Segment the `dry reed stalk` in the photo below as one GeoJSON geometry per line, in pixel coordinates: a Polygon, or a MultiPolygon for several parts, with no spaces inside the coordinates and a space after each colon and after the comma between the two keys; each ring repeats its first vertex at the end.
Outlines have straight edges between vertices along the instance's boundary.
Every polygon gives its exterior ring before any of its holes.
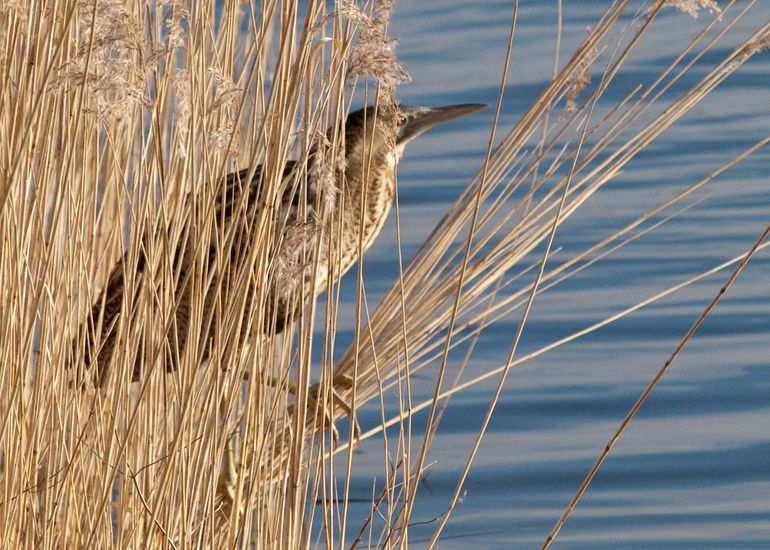
{"type": "MultiPolygon", "coordinates": [[[[278,338],[266,324],[267,273],[277,270],[287,279],[286,296],[301,294],[296,283],[327,235],[303,224],[283,235],[281,220],[265,214],[251,228],[249,252],[237,266],[224,262],[240,237],[211,220],[223,175],[239,167],[263,165],[265,203],[275,203],[287,185],[304,195],[303,173],[281,180],[289,158],[305,159],[312,145],[324,150],[324,161],[307,169],[329,174],[339,165],[344,144],[337,123],[349,109],[359,80],[368,80],[363,101],[392,106],[395,86],[407,77],[396,60],[387,25],[392,2],[381,1],[361,7],[345,2],[329,13],[322,2],[310,1],[302,14],[295,3],[270,1],[254,4],[182,1],[61,0],[47,4],[5,3],[0,12],[0,225],[2,229],[0,339],[0,540],[19,547],[203,546],[268,547],[344,546],[346,540],[349,484],[355,467],[350,434],[344,466],[337,463],[322,408],[333,410],[334,375],[351,374],[355,384],[345,394],[355,406],[379,398],[382,428],[395,422],[401,427],[395,441],[383,437],[384,486],[373,500],[371,513],[353,544],[360,544],[368,524],[370,545],[404,546],[435,423],[431,419],[416,453],[411,415],[468,386],[456,378],[449,392],[440,381],[449,374],[450,352],[577,270],[599,251],[611,252],[664,209],[677,205],[721,170],[561,266],[537,264],[539,284],[519,282],[516,273],[530,269],[530,254],[631,159],[753,55],[767,47],[769,25],[761,27],[682,96],[671,98],[671,85],[751,11],[753,1],[737,14],[733,1],[721,10],[721,29],[713,19],[659,79],[594,117],[591,112],[663,5],[686,10],[683,2],[656,2],[652,10],[621,24],[633,2],[615,2],[537,101],[493,150],[495,124],[482,173],[465,189],[377,307],[369,311],[360,267],[358,271],[356,339],[341,357],[335,347],[339,286],[328,281],[326,311],[304,304],[297,323],[278,338]],[[88,343],[81,328],[97,332],[104,320],[87,315],[116,264],[123,272],[122,318],[112,329],[118,343],[103,388],[86,383],[80,364],[88,343]],[[438,367],[433,400],[412,403],[411,376],[429,366],[438,367]],[[234,456],[233,503],[222,502],[217,487],[224,456],[234,456]],[[182,343],[175,321],[182,303],[177,288],[189,293],[189,338],[182,343]],[[316,375],[311,373],[311,350],[319,345],[323,351],[316,375]],[[204,251],[213,238],[223,252],[212,263],[204,251]],[[176,256],[192,255],[194,268],[183,275],[176,256]],[[144,366],[140,383],[129,384],[138,357],[144,366]],[[399,411],[394,421],[386,416],[386,403],[396,398],[399,411]],[[213,352],[201,369],[214,317],[213,352]],[[321,380],[314,406],[308,388],[315,377],[321,380]],[[313,316],[324,318],[324,334],[314,334],[313,316]],[[240,346],[241,333],[250,335],[250,346],[240,346]],[[134,267],[144,257],[149,267],[141,272],[134,267]],[[299,389],[292,399],[285,390],[292,383],[299,389]],[[165,374],[173,356],[178,368],[165,374]]],[[[497,376],[530,357],[514,357],[515,345],[503,367],[484,377],[497,376]]],[[[461,490],[461,479],[433,540],[437,539],[461,490]]],[[[343,230],[339,216],[332,231],[343,230]]]]}
{"type": "MultiPolygon", "coordinates": [[[[742,60],[739,48],[703,79],[700,86],[689,91],[672,105],[666,105],[658,115],[649,112],[657,103],[627,103],[625,112],[618,116],[619,121],[606,119],[599,122],[593,133],[605,127],[611,133],[606,136],[599,136],[600,144],[582,155],[579,165],[581,178],[576,187],[582,191],[569,203],[569,214],[573,211],[647,144],[685,113],[717,84],[734,70],[742,60]],[[640,130],[627,134],[628,141],[617,146],[609,157],[582,176],[582,168],[590,166],[590,161],[596,158],[599,152],[606,152],[607,145],[623,131],[628,129],[632,116],[636,122],[641,111],[652,119],[640,130]]],[[[392,289],[381,305],[381,315],[390,315],[394,328],[389,331],[373,330],[380,340],[389,341],[402,321],[397,318],[398,310],[390,306],[389,301],[398,301],[397,295],[405,291],[423,311],[423,298],[435,299],[439,304],[452,286],[452,272],[443,279],[437,277],[452,264],[441,256],[452,254],[452,258],[458,257],[455,251],[444,252],[450,239],[440,232],[451,223],[452,239],[469,215],[464,202],[457,202],[456,206],[459,213],[450,212],[429,242],[407,268],[404,278],[405,284],[410,286],[406,290],[392,289]],[[421,280],[416,281],[414,274],[420,274],[421,280]],[[436,285],[445,281],[443,286],[436,285]]],[[[486,212],[482,228],[494,219],[496,225],[491,225],[486,234],[474,235],[479,256],[484,249],[484,254],[475,266],[478,270],[487,269],[492,270],[492,277],[480,279],[471,289],[479,293],[489,288],[499,271],[508,271],[506,263],[502,268],[497,260],[507,257],[506,262],[513,265],[523,255],[522,248],[531,248],[538,238],[542,238],[544,228],[539,222],[553,210],[554,189],[546,189],[547,195],[532,207],[531,212],[509,231],[503,224],[513,219],[513,215],[495,219],[496,209],[501,206],[502,201],[491,200],[490,211],[486,212]],[[483,247],[491,243],[495,246],[490,250],[483,247]],[[531,237],[531,231],[538,231],[531,237]]],[[[514,182],[504,180],[499,182],[503,194],[510,193],[508,188],[517,185],[530,172],[521,169],[514,182]]],[[[442,326],[442,322],[436,319],[436,311],[426,307],[433,321],[425,330],[442,326]]],[[[558,166],[552,164],[537,189],[543,190],[543,183],[549,181],[558,166]]],[[[661,210],[657,209],[641,217],[639,221],[614,238],[618,237],[661,210]]],[[[764,26],[754,36],[746,40],[745,44],[749,44],[768,31],[764,26]]],[[[556,190],[562,189],[565,182],[563,177],[554,184],[556,190]]],[[[498,163],[494,167],[496,175],[504,173],[503,168],[498,163]]],[[[562,165],[570,158],[562,155],[556,162],[562,165]]],[[[709,177],[692,188],[689,193],[713,178],[709,177]]],[[[505,161],[519,161],[513,155],[501,158],[505,161]]],[[[683,199],[687,194],[678,194],[675,201],[683,199]]],[[[566,133],[560,126],[553,133],[566,133]]],[[[552,97],[544,97],[539,103],[545,103],[552,97]]],[[[522,147],[509,147],[514,153],[522,147]]],[[[469,307],[474,303],[474,299],[468,298],[469,307]]],[[[377,351],[380,356],[385,348],[380,347],[377,351]]],[[[653,92],[648,90],[642,97],[648,96],[653,92]]],[[[347,355],[342,361],[342,367],[346,364],[347,355]]],[[[763,140],[753,151],[765,144],[763,140]]],[[[566,124],[573,124],[575,119],[570,119],[566,124]]],[[[518,292],[519,296],[527,290],[523,289],[518,292]]],[[[500,300],[511,301],[507,297],[500,300]]],[[[488,197],[494,195],[490,190],[488,197]]],[[[670,200],[665,206],[672,205],[670,200]]],[[[374,322],[378,320],[375,313],[374,322]]],[[[529,192],[527,198],[534,193],[529,192]]]]}
{"type": "MultiPolygon", "coordinates": [[[[728,33],[735,23],[748,15],[755,3],[749,2],[739,12],[731,2],[720,15],[727,22],[722,29],[715,29],[718,19],[711,20],[671,66],[662,68],[659,78],[646,88],[639,88],[601,120],[592,122],[589,109],[603,93],[662,6],[659,2],[651,12],[638,16],[623,30],[625,40],[615,46],[601,42],[619,31],[615,27],[620,15],[631,9],[631,3],[618,2],[594,28],[568,64],[504,140],[481,173],[450,210],[368,320],[369,349],[350,349],[337,364],[342,373],[358,362],[359,390],[365,400],[395,385],[403,393],[401,371],[410,375],[427,366],[437,369],[434,398],[417,406],[405,400],[402,411],[387,424],[401,424],[418,410],[429,409],[426,433],[432,432],[431,417],[439,399],[450,395],[440,385],[447,366],[447,348],[464,342],[467,335],[484,328],[481,321],[499,308],[508,315],[523,303],[519,299],[537,286],[529,285],[499,299],[494,285],[542,243],[555,223],[563,221],[665,129],[672,125],[742,64],[767,39],[768,25],[762,25],[681,97],[665,96],[675,81],[728,33]],[[573,116],[568,114],[548,129],[549,141],[535,156],[522,156],[551,105],[575,95],[571,87],[575,71],[585,72],[586,60],[595,58],[597,49],[608,52],[614,49],[600,82],[573,116]],[[550,164],[528,193],[512,207],[504,199],[510,198],[547,158],[550,164]],[[478,223],[474,223],[473,193],[481,193],[486,201],[478,223]],[[590,142],[580,151],[580,127],[588,122],[590,142]],[[467,267],[467,285],[457,285],[467,267]],[[568,198],[562,209],[557,207],[561,196],[568,198]],[[390,384],[382,373],[391,373],[395,378],[390,384]],[[377,369],[362,370],[361,366],[377,364],[377,369]],[[454,326],[455,306],[461,321],[454,326]],[[488,300],[496,301],[494,305],[478,308],[488,300]],[[406,337],[402,338],[403,326],[410,328],[406,337]],[[462,251],[471,244],[470,255],[462,251]]],[[[407,524],[413,492],[396,505],[397,520],[385,530],[401,527],[407,524]]],[[[456,500],[451,501],[431,542],[435,542],[456,500]]],[[[513,362],[513,349],[508,363],[494,372],[501,376],[500,385],[513,362]]],[[[407,465],[400,464],[404,484],[415,480],[407,465]]],[[[559,268],[543,274],[543,282],[558,276],[559,268]]],[[[605,241],[605,245],[624,235],[622,231],[605,241]]],[[[463,473],[458,483],[455,500],[462,486],[463,473]]],[[[399,457],[400,448],[386,452],[399,457]]],[[[653,213],[641,217],[646,222],[653,213]]],[[[752,151],[766,144],[765,139],[752,151]]],[[[578,255],[576,261],[588,256],[578,255]]]]}
{"type": "MultiPolygon", "coordinates": [[[[282,193],[279,175],[292,154],[306,155],[314,137],[345,111],[343,70],[359,23],[328,17],[332,43],[322,41],[320,22],[327,18],[322,3],[310,2],[303,25],[314,32],[297,33],[301,15],[289,3],[263,2],[260,14],[236,2],[217,9],[214,2],[165,1],[145,7],[142,3],[103,0],[58,2],[52,5],[4,5],[2,9],[2,201],[3,251],[2,442],[3,472],[2,541],[38,547],[74,544],[89,546],[235,542],[242,526],[235,519],[224,532],[216,498],[217,469],[236,423],[222,426],[218,402],[228,386],[227,412],[244,405],[245,424],[256,437],[250,440],[253,472],[271,472],[270,464],[297,450],[266,438],[270,430],[284,431],[286,396],[259,383],[260,365],[282,358],[277,368],[286,377],[293,351],[274,339],[256,342],[248,352],[238,348],[234,333],[263,331],[242,318],[244,286],[264,271],[267,251],[279,246],[269,217],[260,220],[249,265],[235,273],[199,260],[193,275],[181,281],[174,254],[188,247],[199,250],[218,232],[224,250],[234,245],[225,228],[210,226],[213,203],[222,175],[240,164],[265,162],[268,199],[282,193]],[[64,366],[79,362],[85,343],[77,329],[116,261],[125,271],[122,310],[137,312],[113,327],[119,347],[103,389],[80,389],[75,371],[64,366]],[[222,319],[210,369],[199,370],[203,341],[197,340],[184,347],[159,335],[176,332],[174,321],[179,304],[174,286],[186,287],[192,295],[189,316],[195,338],[208,323],[202,301],[215,269],[234,283],[223,290],[215,308],[222,319]],[[137,388],[128,384],[137,355],[144,358],[145,375],[137,388]],[[236,390],[247,366],[254,374],[248,397],[236,390]],[[170,354],[180,355],[178,370],[170,377],[163,376],[170,354]],[[132,268],[141,254],[152,266],[141,275],[132,268]],[[299,135],[295,120],[306,121],[299,135]]],[[[264,515],[244,517],[246,530],[292,545],[304,535],[302,506],[281,510],[286,477],[263,480],[258,475],[241,500],[264,515]]],[[[87,320],[96,332],[102,319],[87,320]]]]}
{"type": "Polygon", "coordinates": [[[556,537],[572,511],[577,504],[614,445],[639,410],[659,381],[706,318],[729,289],[743,270],[749,261],[762,247],[770,233],[770,224],[760,234],[747,252],[743,254],[738,264],[685,334],[673,351],[630,409],[610,438],[568,505],[543,543],[542,548],[547,549],[556,537]]]}

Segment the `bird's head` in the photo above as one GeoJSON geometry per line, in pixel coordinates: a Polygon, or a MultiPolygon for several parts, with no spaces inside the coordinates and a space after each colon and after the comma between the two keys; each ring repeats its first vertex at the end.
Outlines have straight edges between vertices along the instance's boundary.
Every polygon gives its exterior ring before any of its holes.
{"type": "Polygon", "coordinates": [[[390,108],[379,108],[370,107],[351,113],[345,121],[345,152],[344,175],[340,173],[343,168],[337,168],[338,179],[333,193],[321,193],[325,197],[335,197],[327,204],[337,204],[337,192],[341,192],[345,208],[337,210],[342,212],[342,239],[336,242],[339,252],[339,267],[335,274],[338,278],[349,269],[357,259],[360,251],[366,251],[383,227],[394,198],[396,181],[396,165],[407,144],[435,125],[482,109],[486,105],[474,104],[464,104],[429,108],[400,105],[390,108]]]}
{"type": "Polygon", "coordinates": [[[346,160],[369,157],[375,162],[393,153],[396,161],[400,159],[406,145],[429,129],[443,122],[469,114],[484,108],[485,104],[460,104],[436,107],[430,107],[399,105],[389,109],[377,109],[371,106],[351,113],[346,119],[346,160]]]}
{"type": "Polygon", "coordinates": [[[443,122],[469,114],[485,108],[485,104],[460,104],[436,107],[407,106],[403,105],[398,107],[398,115],[396,137],[396,146],[400,153],[406,145],[429,129],[443,122]]]}

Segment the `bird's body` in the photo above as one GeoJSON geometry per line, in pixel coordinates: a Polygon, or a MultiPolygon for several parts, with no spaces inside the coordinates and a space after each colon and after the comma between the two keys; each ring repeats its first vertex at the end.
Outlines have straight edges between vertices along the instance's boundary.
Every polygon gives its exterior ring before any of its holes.
{"type": "MultiPolygon", "coordinates": [[[[262,308],[254,302],[254,284],[246,284],[255,232],[267,198],[263,188],[263,168],[259,165],[248,180],[249,170],[229,174],[215,200],[215,234],[204,251],[189,238],[182,237],[173,259],[175,310],[167,335],[168,368],[174,370],[187,343],[192,299],[190,269],[196,257],[202,258],[211,274],[203,292],[203,316],[201,341],[202,363],[211,355],[213,336],[224,317],[216,304],[239,302],[244,322],[240,322],[239,344],[247,335],[251,324],[261,325],[263,333],[281,332],[292,319],[301,303],[326,289],[328,279],[338,280],[371,245],[385,224],[395,193],[397,164],[407,143],[435,124],[476,111],[484,106],[472,104],[436,108],[396,107],[396,113],[380,114],[372,107],[352,113],[345,123],[345,160],[338,168],[316,170],[323,158],[317,150],[311,151],[306,166],[291,160],[285,167],[283,176],[285,192],[276,203],[274,216],[275,245],[263,283],[267,283],[266,302],[262,308]],[[307,269],[315,244],[320,244],[315,271],[307,269]],[[257,308],[264,312],[264,319],[252,319],[257,308]],[[304,180],[304,185],[291,184],[304,180]]],[[[146,246],[141,246],[134,265],[130,267],[128,255],[113,269],[103,292],[92,308],[84,339],[76,343],[74,355],[84,354],[84,365],[89,369],[96,363],[96,379],[100,385],[108,378],[106,369],[114,352],[119,321],[124,307],[125,275],[132,268],[137,277],[146,277],[150,263],[145,256],[146,246]]],[[[138,358],[132,378],[137,381],[141,375],[141,362],[138,358]]]]}

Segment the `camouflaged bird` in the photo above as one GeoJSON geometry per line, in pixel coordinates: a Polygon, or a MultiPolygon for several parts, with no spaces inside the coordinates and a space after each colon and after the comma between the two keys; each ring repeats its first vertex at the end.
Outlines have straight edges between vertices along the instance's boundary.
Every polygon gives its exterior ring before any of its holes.
{"type": "MultiPolygon", "coordinates": [[[[397,106],[388,112],[370,107],[351,113],[345,121],[345,157],[339,168],[322,175],[316,149],[311,151],[304,167],[296,161],[287,162],[282,178],[289,183],[305,177],[304,185],[287,185],[275,212],[277,249],[288,249],[296,255],[286,262],[286,254],[276,253],[267,279],[267,294],[261,326],[265,333],[280,333],[294,318],[301,304],[326,289],[328,278],[335,282],[353,266],[361,250],[366,252],[382,229],[393,202],[396,183],[396,167],[408,143],[436,124],[477,111],[485,105],[464,104],[431,108],[410,106],[397,106]],[[314,286],[312,274],[298,256],[309,257],[306,247],[320,243],[314,286]],[[332,221],[341,219],[341,231],[332,231],[332,221]],[[326,238],[317,238],[319,224],[326,238]],[[301,286],[298,299],[294,286],[301,286]],[[301,272],[298,280],[292,270],[301,272]]],[[[249,169],[229,174],[216,199],[214,210],[216,227],[228,230],[231,240],[227,265],[231,270],[228,274],[215,273],[204,298],[203,364],[211,354],[213,338],[220,320],[214,312],[217,297],[237,290],[234,284],[240,269],[247,264],[257,220],[264,209],[263,168],[258,166],[248,181],[249,169]]],[[[124,308],[125,274],[130,270],[142,277],[149,268],[144,246],[140,246],[134,266],[129,265],[128,254],[114,267],[81,332],[84,338],[74,343],[74,357],[83,356],[83,370],[93,371],[97,385],[103,385],[107,379],[109,365],[116,346],[117,328],[124,308]]],[[[192,292],[188,272],[194,260],[194,245],[188,242],[175,252],[172,266],[176,276],[174,317],[167,333],[168,369],[175,370],[187,342],[192,292]]],[[[259,306],[252,299],[255,288],[251,285],[245,295],[239,344],[243,344],[252,315],[259,306]]],[[[209,267],[216,266],[222,243],[210,242],[206,252],[209,267]]],[[[141,379],[142,359],[137,359],[131,381],[141,379]]]]}

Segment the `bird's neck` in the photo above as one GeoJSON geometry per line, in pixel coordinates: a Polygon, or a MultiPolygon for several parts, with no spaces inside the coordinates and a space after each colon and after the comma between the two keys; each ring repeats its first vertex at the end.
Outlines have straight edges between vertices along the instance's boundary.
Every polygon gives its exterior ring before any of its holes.
{"type": "Polygon", "coordinates": [[[340,244],[341,274],[348,270],[359,257],[359,251],[364,252],[369,248],[383,227],[393,202],[396,180],[396,165],[398,161],[398,152],[391,149],[378,155],[370,161],[366,160],[357,166],[349,166],[342,187],[342,229],[344,236],[340,244]]]}

